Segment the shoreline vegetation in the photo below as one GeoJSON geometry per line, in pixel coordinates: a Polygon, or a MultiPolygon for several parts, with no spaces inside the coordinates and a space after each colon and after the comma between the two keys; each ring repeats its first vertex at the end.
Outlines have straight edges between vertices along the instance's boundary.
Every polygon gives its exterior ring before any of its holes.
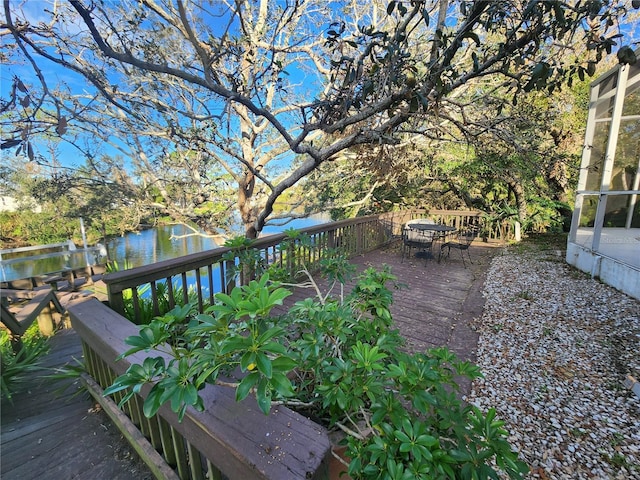
{"type": "MultiPolygon", "coordinates": [[[[29,236],[24,236],[20,237],[14,236],[10,237],[6,231],[0,232],[0,248],[4,249],[19,248],[27,246],[42,245],[70,240],[77,245],[82,245],[83,241],[79,228],[77,232],[74,230],[70,236],[68,232],[59,232],[46,235],[39,238],[35,237],[31,231],[29,236]]],[[[125,237],[128,234],[137,234],[155,228],[162,226],[181,225],[192,231],[194,235],[210,238],[226,239],[226,236],[217,234],[208,234],[204,232],[198,232],[196,227],[188,223],[169,221],[163,221],[153,224],[147,223],[139,225],[137,229],[128,230],[122,233],[113,233],[98,237],[93,235],[91,239],[87,241],[87,245],[94,245],[98,243],[105,243],[115,238],[125,237]]],[[[185,235],[179,235],[175,238],[181,238],[185,235]]]]}
{"type": "MultiPolygon", "coordinates": [[[[67,223],[55,222],[46,219],[51,215],[31,213],[27,217],[19,212],[1,211],[0,216],[0,249],[7,249],[61,242],[71,240],[77,245],[82,245],[83,241],[80,226],[80,222],[75,219],[67,223]]],[[[228,240],[243,233],[239,230],[237,234],[224,232],[212,233],[207,232],[191,222],[184,222],[160,218],[153,222],[141,222],[137,228],[108,232],[104,229],[100,230],[87,223],[86,227],[87,245],[93,245],[100,243],[105,244],[113,239],[159,227],[174,226],[182,226],[192,233],[181,235],[175,235],[176,240],[190,236],[196,236],[213,239],[220,247],[228,240]]],[[[288,229],[290,223],[305,222],[314,217],[323,217],[322,221],[313,223],[322,223],[332,221],[328,214],[321,213],[308,215],[304,217],[295,215],[289,221],[278,218],[273,226],[267,225],[261,235],[268,235],[273,233],[274,228],[280,231],[288,229]]]]}

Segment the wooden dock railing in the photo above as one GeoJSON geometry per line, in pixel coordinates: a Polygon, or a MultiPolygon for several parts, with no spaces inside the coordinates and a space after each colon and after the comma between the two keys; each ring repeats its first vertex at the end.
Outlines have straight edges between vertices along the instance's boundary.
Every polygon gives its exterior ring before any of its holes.
{"type": "MultiPolygon", "coordinates": [[[[130,348],[124,341],[126,337],[138,334],[138,327],[94,298],[69,305],[68,309],[73,327],[82,339],[86,371],[85,385],[158,478],[190,480],[219,479],[264,479],[277,480],[289,478],[312,479],[328,479],[328,459],[330,444],[327,432],[323,427],[285,407],[274,408],[269,415],[264,415],[251,395],[241,402],[235,401],[235,390],[227,387],[208,385],[199,392],[204,401],[205,410],[201,412],[188,408],[181,422],[168,406],[161,408],[156,416],[148,418],[143,414],[142,405],[150,387],[130,399],[120,411],[112,399],[104,397],[102,392],[133,363],[142,364],[147,356],[163,356],[162,351],[140,352],[116,361],[117,356],[130,348]]],[[[114,394],[115,401],[121,400],[122,395],[114,394]]]]}
{"type": "Polygon", "coordinates": [[[56,288],[59,281],[66,280],[71,286],[74,280],[80,277],[85,277],[90,284],[92,275],[105,272],[103,266],[106,259],[106,249],[100,245],[84,248],[77,248],[72,240],[63,242],[12,248],[0,250],[0,284],[6,288],[21,289],[30,289],[39,287],[46,283],[56,288]],[[5,271],[14,268],[24,268],[31,273],[23,278],[7,277],[5,271]]]}

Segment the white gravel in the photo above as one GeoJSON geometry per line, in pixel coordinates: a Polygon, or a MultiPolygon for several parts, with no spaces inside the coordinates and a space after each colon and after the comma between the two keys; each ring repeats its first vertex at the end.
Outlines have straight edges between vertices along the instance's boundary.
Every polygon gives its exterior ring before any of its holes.
{"type": "Polygon", "coordinates": [[[483,315],[476,323],[480,336],[477,362],[485,377],[475,382],[467,400],[485,410],[493,406],[511,434],[509,441],[532,470],[527,478],[552,479],[640,479],[640,399],[622,384],[629,373],[640,381],[640,302],[568,266],[561,251],[521,251],[517,248],[510,248],[492,260],[484,290],[486,303],[483,315]]]}

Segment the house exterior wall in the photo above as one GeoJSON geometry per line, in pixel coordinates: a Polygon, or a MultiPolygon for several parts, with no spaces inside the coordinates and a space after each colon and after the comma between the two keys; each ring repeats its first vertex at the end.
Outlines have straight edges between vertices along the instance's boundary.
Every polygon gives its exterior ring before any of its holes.
{"type": "MultiPolygon", "coordinates": [[[[635,233],[640,227],[640,62],[635,65],[619,65],[592,82],[585,140],[571,229],[568,239],[566,261],[577,268],[640,300],[640,240],[636,242],[635,233]],[[632,241],[617,251],[612,251],[609,245],[600,245],[606,234],[610,241],[611,236],[630,237],[632,241]],[[589,230],[588,242],[578,242],[578,230],[589,230]]],[[[635,53],[640,57],[640,49],[635,53]]]]}
{"type": "Polygon", "coordinates": [[[631,266],[625,263],[622,263],[614,258],[602,255],[589,249],[575,243],[569,242],[567,246],[566,261],[571,265],[584,272],[588,273],[592,276],[632,297],[640,300],[640,269],[631,266]]]}

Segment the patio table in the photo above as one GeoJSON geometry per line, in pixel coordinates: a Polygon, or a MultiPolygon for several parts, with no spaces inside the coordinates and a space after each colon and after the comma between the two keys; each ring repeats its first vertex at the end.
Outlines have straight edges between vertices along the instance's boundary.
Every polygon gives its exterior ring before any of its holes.
{"type": "MultiPolygon", "coordinates": [[[[433,223],[433,221],[429,219],[416,219],[407,223],[407,227],[412,230],[422,232],[433,232],[433,241],[443,240],[457,230],[456,227],[441,224],[433,223]]],[[[433,255],[429,252],[417,252],[415,256],[421,256],[425,255],[429,258],[433,258],[433,255]]]]}

